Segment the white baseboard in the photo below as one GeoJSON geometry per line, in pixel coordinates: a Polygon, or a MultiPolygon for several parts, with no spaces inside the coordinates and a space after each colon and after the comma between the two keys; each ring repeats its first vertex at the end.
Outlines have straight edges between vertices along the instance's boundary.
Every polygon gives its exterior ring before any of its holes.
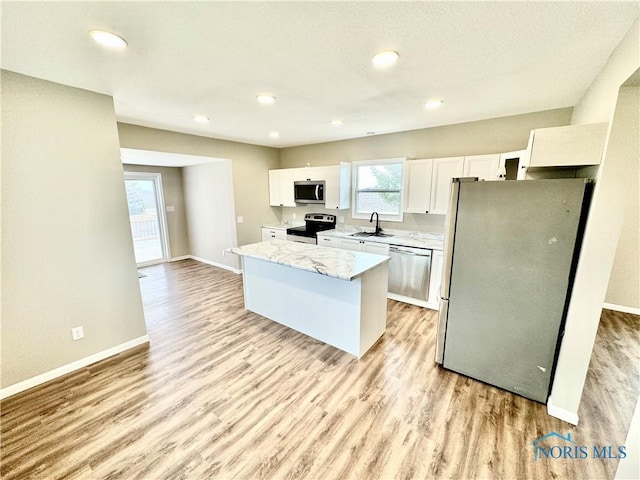
{"type": "Polygon", "coordinates": [[[223,264],[192,255],[182,255],[184,256],[175,257],[171,258],[170,262],[180,261],[183,260],[190,259],[207,264],[213,266],[227,270],[237,274],[241,274],[242,270],[223,264]]]}
{"type": "Polygon", "coordinates": [[[393,293],[387,292],[387,298],[398,301],[426,308],[433,310],[439,310],[439,306],[438,304],[416,299],[393,293]]]}
{"type": "Polygon", "coordinates": [[[636,315],[640,315],[640,308],[637,308],[620,305],[612,304],[608,303],[604,303],[602,308],[604,308],[625,313],[635,314],[636,315]]]}
{"type": "Polygon", "coordinates": [[[89,365],[145,343],[149,343],[149,338],[147,334],[132,340],[73,362],[36,376],[1,389],[0,390],[0,399],[6,398],[62,376],[85,367],[89,365]]]}
{"type": "Polygon", "coordinates": [[[197,256],[190,255],[189,258],[210,265],[230,271],[237,274],[241,274],[242,272],[243,271],[230,266],[205,259],[197,256]]]}
{"type": "Polygon", "coordinates": [[[552,416],[574,425],[578,425],[579,418],[577,412],[571,412],[562,408],[558,407],[554,405],[551,397],[549,397],[547,404],[547,411],[548,415],[552,416]]]}

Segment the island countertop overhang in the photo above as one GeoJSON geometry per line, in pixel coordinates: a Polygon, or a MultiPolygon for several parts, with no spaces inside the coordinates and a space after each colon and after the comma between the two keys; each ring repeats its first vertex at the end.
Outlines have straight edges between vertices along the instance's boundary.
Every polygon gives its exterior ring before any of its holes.
{"type": "Polygon", "coordinates": [[[229,248],[228,251],[235,254],[294,268],[348,281],[353,280],[374,267],[389,261],[389,257],[381,255],[332,248],[315,245],[279,240],[274,240],[229,248]]]}

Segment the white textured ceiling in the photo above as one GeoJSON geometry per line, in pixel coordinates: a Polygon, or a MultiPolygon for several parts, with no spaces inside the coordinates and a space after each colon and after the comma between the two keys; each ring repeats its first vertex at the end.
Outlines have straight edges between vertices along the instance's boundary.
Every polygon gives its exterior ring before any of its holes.
{"type": "Polygon", "coordinates": [[[578,101],[638,15],[639,2],[183,2],[1,2],[1,66],[5,69],[114,96],[118,121],[249,143],[280,147],[366,136],[367,132],[386,133],[571,106],[578,101]],[[129,44],[125,51],[107,51],[96,45],[88,35],[90,29],[105,29],[123,36],[129,44]],[[396,49],[401,55],[396,66],[383,72],[372,67],[370,59],[378,50],[396,49]],[[423,103],[433,96],[446,99],[441,110],[427,111],[423,103]],[[271,93],[278,99],[272,107],[258,104],[254,97],[259,93],[271,93]],[[211,122],[202,126],[193,121],[193,114],[209,115],[211,122]],[[346,123],[338,128],[329,123],[335,117],[346,123]],[[280,131],[280,139],[268,138],[269,131],[280,131]]]}

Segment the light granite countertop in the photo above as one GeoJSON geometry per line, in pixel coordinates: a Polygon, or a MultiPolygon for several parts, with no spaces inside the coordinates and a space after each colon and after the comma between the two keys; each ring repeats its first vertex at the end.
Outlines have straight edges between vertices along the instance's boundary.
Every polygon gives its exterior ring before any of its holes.
{"type": "Polygon", "coordinates": [[[377,237],[373,236],[367,237],[351,237],[353,233],[365,231],[374,231],[370,228],[365,228],[346,225],[341,225],[335,229],[319,232],[320,235],[326,235],[335,237],[356,239],[401,246],[413,247],[437,250],[443,250],[444,240],[444,234],[417,232],[402,230],[383,229],[383,233],[393,235],[388,237],[377,237]]]}
{"type": "Polygon", "coordinates": [[[229,252],[239,255],[262,260],[339,279],[351,281],[376,266],[388,261],[390,257],[362,252],[357,252],[308,244],[278,240],[274,240],[246,245],[239,247],[228,248],[229,252]]]}
{"type": "Polygon", "coordinates": [[[262,227],[265,228],[273,229],[278,230],[285,230],[292,227],[302,226],[305,225],[305,221],[299,222],[301,221],[286,221],[289,223],[277,223],[263,224],[262,227]]]}

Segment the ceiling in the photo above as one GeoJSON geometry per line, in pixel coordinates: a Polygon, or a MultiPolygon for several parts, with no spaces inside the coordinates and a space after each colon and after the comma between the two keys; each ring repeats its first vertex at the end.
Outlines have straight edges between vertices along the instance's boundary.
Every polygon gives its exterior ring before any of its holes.
{"type": "Polygon", "coordinates": [[[571,106],[576,104],[638,15],[639,2],[149,2],[1,2],[1,68],[113,96],[118,121],[266,146],[281,147],[324,142],[443,125],[571,106]],[[87,33],[92,29],[105,29],[126,38],[128,48],[115,52],[96,45],[87,33]],[[398,64],[382,71],[370,64],[375,53],[389,49],[399,52],[398,64]],[[274,105],[264,106],[255,101],[259,93],[269,93],[277,98],[274,105]],[[430,111],[423,107],[428,98],[444,98],[441,109],[430,111]],[[208,124],[198,124],[192,119],[197,113],[211,118],[208,124]],[[333,119],[343,119],[342,127],[329,124],[333,119]],[[269,138],[270,131],[280,132],[280,138],[269,138]]]}

